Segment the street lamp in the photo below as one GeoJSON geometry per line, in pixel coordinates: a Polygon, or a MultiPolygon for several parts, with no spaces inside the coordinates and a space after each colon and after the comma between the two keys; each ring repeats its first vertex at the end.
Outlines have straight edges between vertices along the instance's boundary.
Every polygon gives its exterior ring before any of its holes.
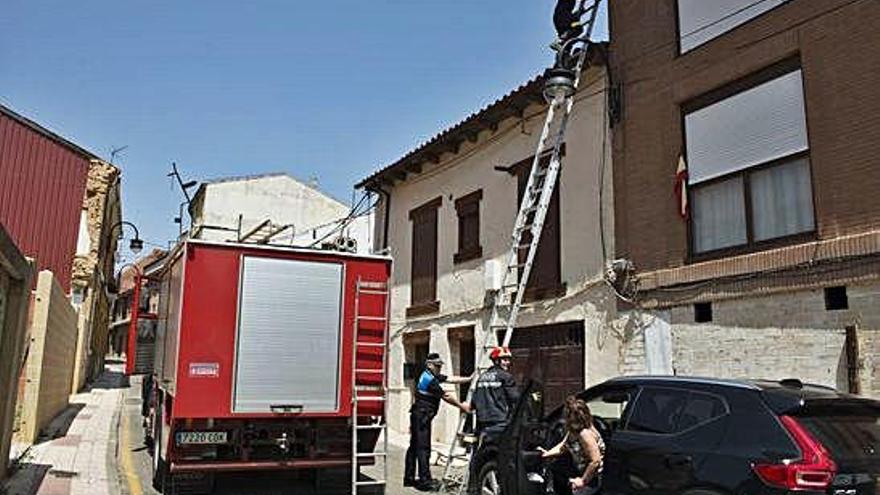
{"type": "Polygon", "coordinates": [[[111,236],[114,228],[120,227],[120,232],[118,238],[122,239],[122,231],[121,226],[127,225],[131,227],[134,231],[135,236],[130,241],[129,245],[129,249],[135,254],[139,253],[143,248],[144,244],[143,240],[139,236],[139,232],[137,228],[133,223],[126,221],[120,221],[113,225],[110,229],[111,236]]]}
{"type": "Polygon", "coordinates": [[[552,104],[558,100],[563,100],[574,94],[575,90],[574,81],[576,76],[573,70],[558,66],[547,69],[544,74],[545,82],[543,92],[544,97],[548,104],[552,104]]]}

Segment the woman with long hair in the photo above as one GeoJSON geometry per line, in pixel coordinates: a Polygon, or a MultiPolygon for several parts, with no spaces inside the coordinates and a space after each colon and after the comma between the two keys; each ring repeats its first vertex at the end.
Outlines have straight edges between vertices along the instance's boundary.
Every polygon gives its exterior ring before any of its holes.
{"type": "Polygon", "coordinates": [[[598,492],[605,451],[605,444],[600,434],[593,424],[592,417],[589,407],[585,402],[573,396],[566,397],[564,409],[566,433],[562,441],[551,449],[547,450],[539,447],[543,458],[550,458],[559,456],[567,452],[571,455],[580,475],[574,478],[569,479],[569,484],[574,495],[589,495],[598,492]]]}

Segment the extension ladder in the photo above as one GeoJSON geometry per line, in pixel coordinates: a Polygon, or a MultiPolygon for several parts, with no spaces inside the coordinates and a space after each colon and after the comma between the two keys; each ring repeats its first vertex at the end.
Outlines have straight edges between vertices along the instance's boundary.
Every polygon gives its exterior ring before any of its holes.
{"type": "Polygon", "coordinates": [[[386,282],[367,281],[357,278],[355,294],[355,318],[352,355],[353,364],[351,378],[352,402],[352,423],[351,434],[352,446],[351,469],[351,495],[359,495],[359,489],[373,487],[386,487],[388,477],[388,449],[387,412],[388,327],[390,293],[386,282]],[[359,420],[359,411],[362,404],[372,404],[375,411],[377,403],[381,403],[382,416],[377,423],[362,424],[359,420]],[[382,476],[363,480],[359,479],[359,466],[365,459],[372,459],[374,463],[382,463],[382,476]],[[367,431],[377,432],[381,439],[381,444],[368,452],[359,452],[360,435],[367,431]],[[382,307],[383,314],[376,314],[376,307],[382,307]],[[373,367],[358,363],[374,363],[373,367]]]}
{"type": "MultiPolygon", "coordinates": [[[[574,93],[566,98],[558,98],[550,103],[515,222],[509,251],[500,289],[495,294],[489,325],[480,331],[481,354],[477,364],[478,372],[471,381],[466,401],[471,401],[479,375],[490,367],[489,354],[498,342],[498,334],[503,331],[502,346],[508,346],[512,337],[540,240],[543,227],[559,174],[562,147],[568,123],[587,56],[587,48],[601,0],[582,0],[579,5],[580,12],[586,16],[583,33],[576,41],[580,46],[575,54],[576,60],[574,67],[574,93]]],[[[476,444],[475,439],[465,433],[467,414],[462,414],[459,419],[456,436],[450,444],[443,476],[443,486],[447,491],[454,490],[459,494],[467,494],[470,472],[470,457],[476,444]]]]}

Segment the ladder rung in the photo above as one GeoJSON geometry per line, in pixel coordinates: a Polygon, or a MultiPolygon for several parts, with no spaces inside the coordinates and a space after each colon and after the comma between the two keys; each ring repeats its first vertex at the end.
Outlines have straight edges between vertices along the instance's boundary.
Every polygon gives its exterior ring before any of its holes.
{"type": "Polygon", "coordinates": [[[355,388],[356,391],[369,391],[382,392],[386,389],[381,385],[357,385],[356,383],[355,388]]]}
{"type": "Polygon", "coordinates": [[[390,291],[384,290],[362,289],[360,289],[359,292],[361,294],[382,295],[388,295],[390,291]]]}
{"type": "Polygon", "coordinates": [[[379,396],[359,396],[355,395],[355,400],[359,402],[382,402],[386,400],[385,397],[379,396]]]}
{"type": "Polygon", "coordinates": [[[383,316],[368,316],[360,315],[356,318],[360,320],[373,321],[385,321],[387,318],[383,316]]]}
{"type": "Polygon", "coordinates": [[[356,481],[355,484],[357,486],[370,486],[385,485],[387,481],[383,480],[366,480],[362,481],[356,481]]]}
{"type": "Polygon", "coordinates": [[[371,453],[358,453],[357,452],[356,457],[360,458],[379,457],[387,457],[389,453],[385,452],[373,452],[371,453]]]}
{"type": "Polygon", "coordinates": [[[355,369],[356,374],[357,373],[367,373],[380,374],[384,374],[385,372],[384,370],[380,369],[355,369]]]}
{"type": "Polygon", "coordinates": [[[363,342],[356,342],[357,347],[358,346],[365,347],[379,347],[383,348],[387,345],[383,343],[363,342]]]}
{"type": "Polygon", "coordinates": [[[369,281],[359,280],[357,283],[357,287],[365,289],[382,289],[387,288],[387,282],[379,281],[369,281]]]}

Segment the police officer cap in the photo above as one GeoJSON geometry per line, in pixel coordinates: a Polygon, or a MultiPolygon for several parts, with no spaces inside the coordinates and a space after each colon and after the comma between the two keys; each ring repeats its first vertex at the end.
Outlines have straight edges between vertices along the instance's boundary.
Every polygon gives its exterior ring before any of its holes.
{"type": "Polygon", "coordinates": [[[429,354],[428,354],[426,359],[426,363],[439,365],[443,365],[444,363],[439,354],[437,353],[431,353],[429,354]]]}

